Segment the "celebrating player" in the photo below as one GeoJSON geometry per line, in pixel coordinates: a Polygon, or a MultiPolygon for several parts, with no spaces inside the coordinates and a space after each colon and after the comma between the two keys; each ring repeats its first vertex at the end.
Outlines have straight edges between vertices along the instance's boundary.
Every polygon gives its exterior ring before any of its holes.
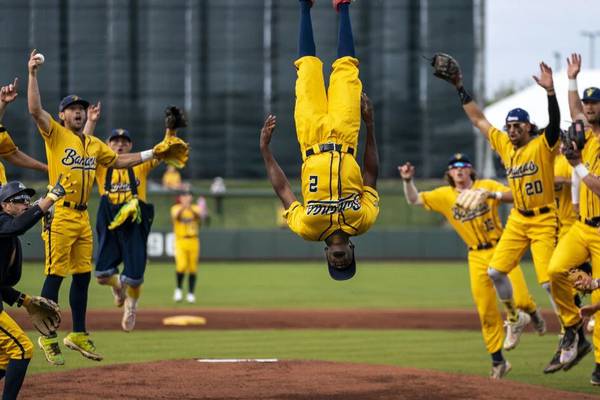
{"type": "MultiPolygon", "coordinates": [[[[49,177],[51,182],[56,181],[59,175],[72,174],[74,192],[67,195],[56,203],[53,219],[45,224],[42,235],[45,241],[45,271],[46,277],[42,290],[42,296],[58,302],[59,289],[64,278],[68,275],[72,275],[72,280],[69,298],[73,322],[73,331],[66,336],[63,341],[66,346],[81,353],[85,357],[99,362],[103,357],[98,353],[86,330],[87,293],[91,276],[92,234],[87,206],[94,179],[97,166],[120,168],[132,167],[150,159],[168,157],[170,149],[174,147],[171,141],[164,140],[152,149],[137,153],[117,154],[101,140],[82,132],[86,119],[86,110],[90,103],[77,96],[71,95],[63,98],[59,107],[60,124],[42,107],[37,78],[38,70],[42,62],[34,49],[31,54],[28,64],[29,71],[28,102],[29,111],[35,121],[44,140],[49,167],[49,177]]],[[[64,361],[55,330],[48,335],[44,335],[37,340],[44,353],[50,364],[63,365],[64,361]]]]}
{"type": "Polygon", "coordinates": [[[365,233],[377,219],[379,198],[376,188],[378,169],[378,160],[374,129],[372,104],[365,95],[361,98],[362,85],[358,75],[358,61],[355,57],[353,38],[349,13],[350,0],[334,0],[333,4],[340,14],[339,37],[337,59],[333,64],[329,88],[326,94],[321,61],[316,56],[310,13],[313,1],[301,0],[299,56],[295,63],[297,69],[295,119],[298,140],[303,160],[302,173],[302,192],[305,205],[298,202],[285,175],[272,155],[269,145],[276,125],[276,118],[271,115],[267,117],[261,132],[260,147],[269,178],[275,191],[286,209],[285,216],[290,229],[308,241],[326,241],[326,254],[330,275],[337,280],[350,279],[355,273],[354,247],[349,237],[365,233]],[[367,136],[364,159],[364,170],[362,174],[355,159],[360,125],[361,112],[367,127],[367,136]]]}
{"type": "Polygon", "coordinates": [[[33,351],[33,344],[20,327],[3,309],[2,302],[12,305],[23,306],[30,315],[33,325],[41,332],[45,332],[49,329],[58,327],[60,316],[58,305],[52,301],[41,297],[32,297],[13,288],[19,282],[22,272],[22,248],[18,237],[35,225],[55,202],[70,190],[70,183],[67,176],[61,178],[43,199],[31,206],[31,198],[35,193],[34,189],[27,188],[21,182],[13,181],[3,185],[0,191],[0,247],[2,249],[0,257],[0,379],[5,378],[2,399],[16,399],[22,385],[33,351]]]}
{"type": "MultiPolygon", "coordinates": [[[[585,337],[582,318],[572,296],[572,287],[567,277],[568,270],[591,258],[593,278],[600,277],[599,257],[600,253],[600,237],[597,232],[600,225],[600,164],[598,160],[600,153],[600,89],[594,87],[585,89],[583,99],[580,99],[577,89],[577,76],[581,68],[581,56],[572,54],[567,70],[569,81],[569,103],[572,120],[585,120],[587,128],[585,146],[582,150],[576,148],[571,151],[565,149],[565,155],[574,169],[576,179],[583,181],[579,185],[579,218],[559,242],[550,262],[549,271],[552,287],[552,292],[559,310],[560,317],[565,327],[565,333],[560,344],[561,353],[560,362],[563,370],[567,370],[576,364],[593,349],[585,337]]],[[[595,351],[596,367],[591,378],[592,385],[600,385],[600,352],[595,351]]],[[[593,341],[596,348],[600,345],[600,331],[598,325],[594,329],[593,341]]],[[[595,290],[592,294],[592,303],[597,303],[600,299],[600,294],[595,290]]]]}
{"type": "MultiPolygon", "coordinates": [[[[497,243],[502,234],[502,226],[498,212],[498,207],[501,201],[509,202],[513,201],[509,188],[495,181],[487,179],[482,180],[476,179],[476,174],[469,159],[460,153],[450,159],[445,176],[449,184],[433,190],[419,193],[413,182],[415,169],[409,162],[397,168],[403,181],[405,197],[409,204],[422,206],[428,210],[439,212],[446,218],[463,240],[469,249],[468,260],[471,290],[480,319],[484,341],[488,352],[492,358],[491,378],[498,379],[504,377],[511,369],[511,364],[503,357],[502,347],[508,350],[516,346],[519,338],[510,337],[512,333],[509,329],[503,346],[503,323],[496,301],[496,293],[492,282],[487,273],[487,269],[497,243]],[[475,190],[481,201],[473,208],[465,208],[456,202],[460,194],[475,190]]],[[[517,265],[508,275],[514,289],[514,301],[517,308],[525,311],[530,317],[537,332],[542,335],[546,330],[546,324],[528,290],[521,268],[517,265]]]]}
{"type": "Polygon", "coordinates": [[[560,112],[554,90],[552,71],[545,63],[540,63],[540,77],[534,76],[534,80],[547,91],[549,119],[549,124],[541,134],[537,135],[526,111],[520,108],[512,109],[506,117],[507,133],[492,126],[476,103],[472,99],[463,86],[462,74],[455,60],[448,55],[436,55],[433,63],[436,75],[452,84],[456,87],[465,113],[502,159],[514,200],[514,207],[511,211],[504,231],[489,264],[488,272],[494,283],[497,293],[507,312],[509,336],[519,337],[530,320],[530,316],[518,310],[513,300],[512,286],[507,276],[518,264],[526,249],[530,246],[538,281],[550,294],[550,285],[547,271],[549,262],[556,243],[558,227],[555,199],[553,166],[560,133],[560,112]]]}
{"type": "MultiPolygon", "coordinates": [[[[12,84],[0,87],[0,156],[6,160],[17,166],[27,168],[38,170],[44,172],[48,171],[46,164],[32,158],[18,149],[5,127],[1,123],[8,104],[14,101],[18,95],[18,78],[15,78],[12,84]]],[[[0,162],[0,185],[6,184],[7,180],[4,165],[0,162]]]]}
{"type": "Polygon", "coordinates": [[[179,196],[179,203],[172,206],[171,211],[175,241],[176,282],[176,287],[173,298],[177,302],[182,301],[183,297],[182,285],[186,272],[188,275],[188,292],[185,299],[189,303],[195,303],[196,299],[194,294],[196,281],[197,267],[200,251],[199,228],[201,224],[202,217],[200,207],[192,203],[193,197],[189,188],[179,196]]]}

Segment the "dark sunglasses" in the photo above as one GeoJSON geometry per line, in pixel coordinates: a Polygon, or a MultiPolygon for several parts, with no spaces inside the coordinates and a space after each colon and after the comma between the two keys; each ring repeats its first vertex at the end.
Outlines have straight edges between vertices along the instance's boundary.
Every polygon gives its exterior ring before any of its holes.
{"type": "Polygon", "coordinates": [[[448,169],[465,168],[470,168],[473,166],[469,163],[461,162],[455,162],[448,167],[448,169]]]}
{"type": "Polygon", "coordinates": [[[21,196],[16,196],[8,200],[9,203],[18,204],[24,204],[29,205],[31,201],[31,199],[29,196],[25,195],[19,195],[21,196]]]}

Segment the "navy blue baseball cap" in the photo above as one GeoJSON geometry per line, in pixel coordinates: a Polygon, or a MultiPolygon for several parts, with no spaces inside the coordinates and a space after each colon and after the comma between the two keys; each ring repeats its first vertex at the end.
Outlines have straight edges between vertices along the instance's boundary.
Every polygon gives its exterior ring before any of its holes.
{"type": "Polygon", "coordinates": [[[472,164],[469,158],[465,155],[461,153],[455,153],[452,157],[448,162],[448,169],[457,168],[472,168],[472,164]]]}
{"type": "Polygon", "coordinates": [[[342,268],[333,265],[328,262],[328,267],[330,276],[335,280],[341,281],[351,279],[355,275],[356,271],[356,263],[354,253],[354,249],[352,246],[352,260],[349,265],[342,268]]]}
{"type": "Polygon", "coordinates": [[[596,87],[590,87],[584,90],[584,94],[582,100],[584,102],[600,102],[600,89],[596,87]]]}
{"type": "Polygon", "coordinates": [[[110,135],[108,139],[109,142],[114,139],[119,138],[124,138],[128,140],[129,142],[133,142],[128,130],[121,128],[117,128],[112,130],[110,135]]]}
{"type": "Polygon", "coordinates": [[[82,105],[86,110],[89,106],[91,104],[87,101],[76,95],[68,95],[61,100],[59,107],[59,112],[63,112],[66,108],[75,104],[79,104],[82,105]]]}
{"type": "Polygon", "coordinates": [[[21,195],[25,195],[30,198],[36,194],[35,190],[27,187],[22,183],[18,181],[11,181],[1,187],[0,192],[0,202],[6,202],[11,199],[21,195]]]}
{"type": "Polygon", "coordinates": [[[528,112],[520,108],[516,108],[509,111],[506,118],[506,122],[507,124],[511,122],[523,122],[530,123],[530,118],[528,112]]]}

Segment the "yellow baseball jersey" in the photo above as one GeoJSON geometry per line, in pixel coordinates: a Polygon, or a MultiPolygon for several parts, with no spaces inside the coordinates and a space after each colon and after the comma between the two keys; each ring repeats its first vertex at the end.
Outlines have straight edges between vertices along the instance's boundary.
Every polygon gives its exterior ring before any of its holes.
{"type": "Polygon", "coordinates": [[[379,212],[379,196],[376,190],[370,187],[364,186],[360,169],[354,157],[348,153],[330,152],[325,152],[308,157],[302,167],[302,192],[305,204],[296,201],[285,211],[284,215],[291,230],[306,240],[321,241],[325,239],[337,230],[341,230],[352,236],[359,235],[367,231],[374,224],[379,212]]]}
{"type": "MultiPolygon", "coordinates": [[[[576,220],[577,216],[573,208],[571,194],[571,185],[568,183],[555,183],[555,190],[556,202],[559,220],[562,226],[566,226],[570,227],[576,220]]],[[[559,177],[571,180],[572,172],[572,168],[564,155],[558,155],[555,160],[554,169],[554,173],[555,177],[559,177]]]]}
{"type": "Polygon", "coordinates": [[[529,143],[522,147],[516,149],[510,141],[507,133],[492,126],[488,132],[491,146],[500,156],[506,170],[507,179],[514,198],[514,208],[521,210],[533,210],[541,207],[554,205],[555,201],[554,182],[554,161],[558,143],[551,147],[548,143],[543,133],[531,139],[529,143]]]}
{"type": "MultiPolygon", "coordinates": [[[[127,169],[114,169],[112,172],[111,183],[108,195],[109,201],[113,204],[122,204],[132,199],[132,195],[129,174],[127,169]]],[[[132,168],[136,181],[138,198],[146,203],[147,187],[147,175],[161,162],[157,160],[149,160],[132,168]]],[[[105,187],[107,168],[99,165],[96,172],[96,179],[100,195],[106,194],[105,187]]]]}
{"type": "MultiPolygon", "coordinates": [[[[3,157],[10,155],[14,153],[18,150],[17,146],[14,143],[10,135],[4,126],[0,123],[0,156],[3,157]]],[[[0,161],[0,184],[3,185],[7,183],[7,179],[4,165],[0,161]]]]}
{"type": "MultiPolygon", "coordinates": [[[[495,244],[499,239],[502,233],[502,224],[498,212],[498,206],[499,200],[495,199],[488,199],[475,210],[471,211],[465,210],[455,205],[459,192],[456,188],[449,186],[444,186],[434,190],[420,193],[420,197],[425,208],[440,213],[445,217],[468,247],[475,250],[479,245],[488,244],[495,244]]],[[[472,189],[482,189],[493,192],[502,191],[509,191],[507,187],[493,180],[483,179],[485,180],[476,180],[473,184],[472,189]]]]}
{"type": "Polygon", "coordinates": [[[51,118],[50,127],[47,132],[40,128],[39,129],[45,142],[46,154],[48,162],[49,184],[54,184],[60,175],[70,174],[70,180],[74,183],[72,188],[75,192],[67,194],[63,199],[58,200],[57,205],[61,205],[65,200],[75,204],[87,204],[94,181],[97,166],[101,165],[107,167],[112,166],[117,158],[117,154],[106,144],[96,137],[88,135],[79,136],[51,118]]]}
{"type": "MultiPolygon", "coordinates": [[[[596,217],[600,217],[600,197],[593,192],[583,181],[580,185],[579,213],[582,218],[591,219],[596,217]]],[[[588,136],[584,149],[582,151],[582,161],[591,174],[598,176],[600,175],[600,141],[597,136],[592,134],[588,136]]]]}
{"type": "Polygon", "coordinates": [[[177,204],[171,207],[171,216],[173,224],[173,230],[176,238],[186,238],[197,237],[201,223],[200,212],[200,208],[196,205],[191,205],[189,209],[184,209],[179,216],[179,218],[176,218],[178,214],[183,207],[181,204],[177,204]]]}

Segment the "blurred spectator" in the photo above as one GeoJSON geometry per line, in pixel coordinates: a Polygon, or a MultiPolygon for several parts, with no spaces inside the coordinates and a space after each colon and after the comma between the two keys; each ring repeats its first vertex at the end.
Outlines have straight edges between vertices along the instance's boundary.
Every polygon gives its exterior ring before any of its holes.
{"type": "Polygon", "coordinates": [[[174,190],[180,190],[182,187],[182,182],[180,172],[173,166],[167,164],[166,170],[162,178],[162,184],[165,189],[174,190]]]}
{"type": "Polygon", "coordinates": [[[196,204],[199,210],[202,224],[208,226],[210,225],[210,217],[208,207],[206,202],[206,198],[203,196],[198,196],[196,204]]]}
{"type": "Polygon", "coordinates": [[[215,177],[212,183],[210,188],[210,192],[214,195],[216,203],[216,210],[218,215],[223,216],[223,197],[226,192],[226,188],[224,180],[222,177],[215,177]]]}

